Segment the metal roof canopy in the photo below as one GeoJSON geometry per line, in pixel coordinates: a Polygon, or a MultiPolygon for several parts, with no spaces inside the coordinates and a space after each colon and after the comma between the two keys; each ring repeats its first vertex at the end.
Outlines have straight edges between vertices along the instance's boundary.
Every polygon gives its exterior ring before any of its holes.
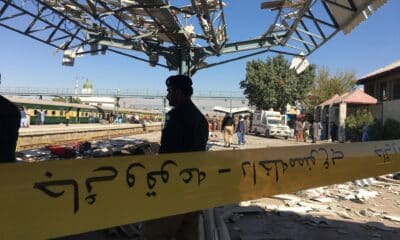
{"type": "Polygon", "coordinates": [[[75,58],[84,55],[111,52],[149,63],[153,66],[159,66],[174,70],[181,74],[194,74],[197,70],[211,67],[263,53],[272,52],[304,57],[309,55],[341,30],[347,34],[388,0],[270,0],[261,4],[261,8],[270,10],[267,14],[275,14],[274,21],[261,27],[259,35],[250,40],[234,42],[229,42],[224,12],[225,4],[222,0],[192,0],[183,6],[173,6],[174,1],[156,0],[0,0],[0,26],[27,36],[64,52],[63,64],[73,66],[75,58]],[[206,57],[251,50],[251,52],[219,62],[209,63],[205,62],[206,57]],[[138,57],[131,52],[143,52],[147,57],[138,57]],[[200,26],[201,32],[194,32],[194,26],[200,26]],[[159,62],[159,55],[165,58],[165,64],[159,62]]]}

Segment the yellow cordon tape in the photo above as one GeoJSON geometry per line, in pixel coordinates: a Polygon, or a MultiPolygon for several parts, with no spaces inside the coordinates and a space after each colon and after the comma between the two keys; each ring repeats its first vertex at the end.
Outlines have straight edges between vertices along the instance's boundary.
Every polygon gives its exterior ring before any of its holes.
{"type": "Polygon", "coordinates": [[[219,151],[177,154],[167,154],[155,156],[136,156],[95,159],[54,161],[31,163],[0,164],[0,182],[1,186],[0,201],[1,206],[0,217],[1,224],[0,239],[44,239],[68,235],[203,209],[229,204],[252,199],[337,183],[400,171],[400,140],[346,144],[330,144],[227,151],[219,151]]]}

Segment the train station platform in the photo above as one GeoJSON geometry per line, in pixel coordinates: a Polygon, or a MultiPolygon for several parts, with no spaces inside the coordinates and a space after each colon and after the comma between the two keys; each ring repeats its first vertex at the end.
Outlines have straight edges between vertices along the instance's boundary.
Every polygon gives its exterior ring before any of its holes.
{"type": "Polygon", "coordinates": [[[19,132],[18,147],[17,145],[18,150],[21,150],[41,147],[52,144],[62,144],[80,141],[85,141],[99,139],[105,139],[123,136],[126,136],[144,133],[154,131],[160,131],[162,124],[159,122],[155,123],[149,123],[143,126],[142,124],[129,124],[125,123],[121,124],[71,124],[67,126],[63,124],[51,125],[32,125],[28,128],[20,128],[19,132]]]}

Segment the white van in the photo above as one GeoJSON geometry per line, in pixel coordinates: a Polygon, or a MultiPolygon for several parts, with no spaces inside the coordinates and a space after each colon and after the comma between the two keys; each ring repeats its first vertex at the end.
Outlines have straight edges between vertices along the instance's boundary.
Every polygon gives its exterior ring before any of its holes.
{"type": "Polygon", "coordinates": [[[253,121],[251,131],[256,135],[263,134],[267,137],[271,137],[276,136],[283,137],[287,140],[291,135],[290,127],[286,125],[284,116],[281,115],[280,112],[275,111],[255,110],[253,116],[253,121]]]}

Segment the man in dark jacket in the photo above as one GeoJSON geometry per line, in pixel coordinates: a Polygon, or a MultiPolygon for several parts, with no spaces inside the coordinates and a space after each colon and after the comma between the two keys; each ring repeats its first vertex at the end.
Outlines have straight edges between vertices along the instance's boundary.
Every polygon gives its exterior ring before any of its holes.
{"type": "MultiPolygon", "coordinates": [[[[193,92],[192,81],[188,76],[180,75],[170,76],[166,81],[167,89],[168,93],[167,97],[170,106],[175,107],[167,113],[165,125],[162,131],[161,142],[159,153],[175,153],[182,152],[205,151],[208,138],[208,122],[204,116],[193,103],[191,99],[193,92]]],[[[182,214],[153,220],[149,221],[144,224],[145,228],[145,237],[147,240],[158,239],[192,239],[196,240],[198,237],[198,212],[192,212],[190,213],[182,214]]]]}
{"type": "Polygon", "coordinates": [[[246,124],[244,119],[243,116],[240,115],[239,118],[239,120],[237,128],[238,144],[239,145],[241,145],[245,143],[245,138],[246,124]]]}
{"type": "Polygon", "coordinates": [[[230,147],[230,145],[232,142],[232,137],[234,130],[234,126],[233,128],[234,123],[233,119],[229,113],[226,113],[222,123],[222,130],[224,134],[224,147],[230,147]]]}
{"type": "Polygon", "coordinates": [[[16,146],[18,138],[18,132],[20,125],[20,120],[21,118],[19,109],[12,103],[8,100],[2,96],[0,96],[0,163],[9,162],[15,162],[15,154],[16,146]]]}
{"type": "Polygon", "coordinates": [[[176,75],[168,78],[166,82],[168,89],[167,88],[168,93],[167,97],[170,106],[175,107],[171,111],[167,113],[165,126],[162,132],[161,141],[160,153],[169,153],[184,152],[201,151],[205,151],[208,138],[208,122],[204,116],[193,103],[191,100],[191,96],[193,92],[191,79],[189,77],[182,75],[176,75]]]}

